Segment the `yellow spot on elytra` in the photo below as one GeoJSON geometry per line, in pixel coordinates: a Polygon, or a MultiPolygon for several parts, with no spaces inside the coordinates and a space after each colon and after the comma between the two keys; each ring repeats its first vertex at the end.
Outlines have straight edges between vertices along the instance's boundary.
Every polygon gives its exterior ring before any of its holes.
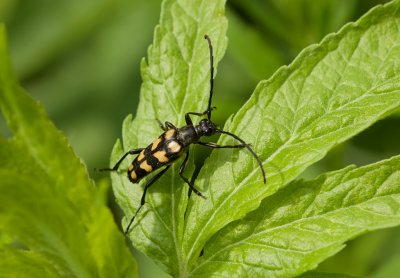
{"type": "Polygon", "coordinates": [[[145,157],[144,154],[144,150],[142,150],[139,155],[138,157],[138,161],[142,161],[145,157]]]}
{"type": "Polygon", "coordinates": [[[130,174],[130,176],[132,180],[136,180],[137,179],[137,175],[136,175],[135,171],[132,171],[130,174]]]}
{"type": "Polygon", "coordinates": [[[166,151],[162,150],[164,151],[158,151],[153,154],[157,159],[160,163],[164,163],[169,161],[169,160],[166,156],[166,151]]]}
{"type": "Polygon", "coordinates": [[[151,149],[152,150],[156,149],[159,144],[161,141],[160,137],[159,139],[158,137],[157,139],[153,141],[151,149]]]}
{"type": "Polygon", "coordinates": [[[175,133],[175,130],[173,129],[169,129],[165,134],[165,139],[167,140],[171,138],[175,133]]]}
{"type": "Polygon", "coordinates": [[[133,163],[132,165],[131,163],[128,168],[129,171],[132,171],[134,167],[133,163]]]}
{"type": "Polygon", "coordinates": [[[152,166],[148,164],[146,160],[145,160],[140,164],[140,168],[146,171],[147,172],[151,172],[153,170],[152,166]]]}
{"type": "Polygon", "coordinates": [[[170,152],[175,153],[179,152],[181,150],[181,146],[176,141],[173,141],[169,142],[168,146],[167,146],[170,152]]]}

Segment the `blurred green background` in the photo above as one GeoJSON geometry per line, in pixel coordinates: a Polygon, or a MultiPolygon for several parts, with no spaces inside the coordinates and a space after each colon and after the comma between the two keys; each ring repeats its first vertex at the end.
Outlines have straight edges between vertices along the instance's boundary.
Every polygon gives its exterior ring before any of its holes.
{"type": "MultiPolygon", "coordinates": [[[[146,55],[147,47],[151,43],[154,26],[158,23],[161,0],[82,0],[0,0],[0,20],[6,24],[14,68],[20,82],[27,91],[44,105],[50,117],[60,129],[64,131],[76,152],[86,164],[92,177],[96,180],[105,177],[92,169],[109,165],[108,158],[115,141],[120,135],[122,121],[127,114],[134,113],[138,102],[141,81],[139,67],[140,59],[146,55]]],[[[386,1],[358,0],[228,0],[227,7],[229,47],[223,61],[219,64],[215,92],[215,121],[222,125],[228,116],[238,110],[252,92],[259,81],[268,78],[281,66],[290,63],[305,46],[318,42],[328,33],[337,31],[347,22],[356,20],[372,7],[386,1]]],[[[400,270],[400,229],[394,228],[369,234],[352,241],[344,250],[321,265],[318,270],[359,276],[382,277],[396,277],[400,270]]],[[[379,122],[361,134],[331,151],[326,158],[306,171],[303,178],[311,178],[324,171],[338,169],[350,164],[365,165],[400,153],[400,127],[399,112],[397,114],[379,122]]],[[[162,277],[159,269],[142,255],[135,253],[139,263],[141,277],[162,277]]],[[[3,121],[0,117],[0,132],[2,136],[11,136],[3,121]]],[[[110,197],[110,204],[116,212],[115,206],[110,197]]]]}

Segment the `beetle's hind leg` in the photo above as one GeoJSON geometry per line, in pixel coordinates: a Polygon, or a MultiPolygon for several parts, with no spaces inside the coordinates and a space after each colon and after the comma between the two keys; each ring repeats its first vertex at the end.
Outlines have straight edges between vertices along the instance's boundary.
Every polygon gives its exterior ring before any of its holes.
{"type": "Polygon", "coordinates": [[[152,185],[169,169],[170,165],[169,165],[161,171],[159,172],[150,179],[147,183],[144,188],[144,191],[141,198],[141,202],[140,205],[133,216],[132,217],[124,233],[126,234],[128,233],[133,222],[138,213],[142,207],[145,203],[145,198],[148,188],[152,185]]]}
{"type": "Polygon", "coordinates": [[[132,149],[125,153],[119,160],[115,165],[113,168],[104,168],[98,170],[100,171],[117,171],[121,163],[128,155],[133,155],[138,154],[145,148],[138,148],[136,149],[132,149]]]}

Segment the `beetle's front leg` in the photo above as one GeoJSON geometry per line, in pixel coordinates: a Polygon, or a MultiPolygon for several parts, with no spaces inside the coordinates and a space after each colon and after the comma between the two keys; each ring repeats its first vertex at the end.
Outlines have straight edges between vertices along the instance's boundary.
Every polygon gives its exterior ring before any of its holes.
{"type": "Polygon", "coordinates": [[[249,145],[249,144],[245,144],[229,145],[219,145],[215,143],[211,142],[202,142],[200,141],[195,144],[197,144],[205,146],[212,148],[244,148],[247,146],[245,145],[249,145]]]}

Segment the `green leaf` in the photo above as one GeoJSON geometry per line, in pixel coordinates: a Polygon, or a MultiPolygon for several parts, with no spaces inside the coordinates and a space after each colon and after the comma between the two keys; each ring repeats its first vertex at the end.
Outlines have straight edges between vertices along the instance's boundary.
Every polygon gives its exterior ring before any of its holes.
{"type": "Polygon", "coordinates": [[[400,155],[391,159],[359,168],[351,166],[341,170],[325,174],[311,181],[295,181],[272,196],[265,199],[257,210],[247,215],[244,219],[233,222],[208,241],[203,254],[192,273],[194,276],[207,277],[223,272],[227,275],[234,275],[239,272],[249,274],[253,277],[293,277],[314,268],[328,257],[340,251],[344,246],[345,242],[365,232],[393,226],[400,224],[400,155]]]}
{"type": "Polygon", "coordinates": [[[54,264],[44,256],[39,253],[36,253],[31,251],[23,250],[10,249],[6,250],[0,250],[0,257],[2,258],[2,262],[0,264],[0,272],[2,275],[2,277],[18,277],[22,278],[39,277],[60,277],[60,273],[54,264]]]}
{"type": "MultiPolygon", "coordinates": [[[[209,51],[204,35],[208,34],[212,40],[215,51],[216,64],[220,59],[226,47],[226,33],[227,23],[224,14],[224,0],[188,1],[177,1],[167,0],[163,1],[160,22],[155,31],[153,43],[149,48],[147,61],[143,60],[141,69],[143,80],[140,96],[140,102],[135,120],[129,115],[125,120],[123,126],[123,148],[118,141],[111,157],[111,167],[115,164],[124,152],[134,148],[145,147],[162,133],[156,120],[169,121],[178,127],[184,125],[184,113],[190,111],[204,111],[207,104],[210,72],[209,67],[209,51]]],[[[183,182],[178,174],[179,161],[154,185],[150,188],[146,197],[146,203],[141,210],[130,232],[130,238],[134,246],[161,265],[166,272],[173,274],[184,273],[186,264],[183,255],[182,246],[183,228],[183,217],[187,204],[188,187],[183,182]]],[[[131,184],[127,178],[125,172],[130,161],[126,159],[120,168],[121,172],[112,174],[113,188],[118,202],[129,220],[139,206],[144,184],[149,180],[147,178],[138,184],[131,184]]],[[[189,170],[184,173],[189,177],[191,170],[189,165],[189,170]]],[[[123,227],[127,227],[125,221],[123,227]]]]}
{"type": "MultiPolygon", "coordinates": [[[[375,8],[355,23],[348,24],[337,33],[327,36],[320,44],[311,46],[303,51],[290,66],[281,68],[270,80],[260,82],[251,98],[237,114],[226,124],[225,129],[240,136],[247,142],[251,143],[263,162],[267,175],[267,184],[263,184],[260,170],[255,160],[248,152],[230,149],[214,151],[203,167],[196,181],[198,188],[206,188],[205,194],[209,199],[191,198],[186,215],[184,238],[183,242],[189,267],[196,261],[203,247],[209,238],[228,223],[241,218],[247,213],[257,208],[262,200],[290,182],[310,165],[319,160],[333,147],[358,133],[391,112],[400,105],[400,65],[397,58],[400,54],[399,11],[400,1],[394,1],[387,5],[375,8]]],[[[234,141],[226,136],[222,136],[218,144],[230,144],[234,141]]]]}
{"type": "Polygon", "coordinates": [[[0,160],[3,167],[0,172],[0,226],[3,239],[12,237],[12,245],[10,238],[1,244],[0,252],[8,258],[0,260],[0,272],[12,277],[18,277],[23,272],[30,273],[32,277],[54,276],[63,277],[135,277],[137,272],[136,264],[124,243],[124,239],[114,223],[113,219],[102,198],[95,188],[93,182],[88,178],[86,168],[72,150],[64,136],[55,127],[48,118],[42,107],[28,96],[19,86],[12,72],[8,55],[4,25],[0,25],[0,108],[14,136],[10,139],[0,138],[0,160]]]}
{"type": "Polygon", "coordinates": [[[355,278],[355,276],[345,275],[347,274],[333,273],[332,273],[314,272],[309,272],[299,276],[299,278],[355,278]]]}
{"type": "MultiPolygon", "coordinates": [[[[300,54],[290,66],[283,67],[269,80],[260,82],[251,98],[237,114],[229,120],[224,129],[236,134],[252,145],[263,162],[267,175],[267,184],[263,183],[261,172],[255,159],[246,150],[228,149],[214,151],[202,168],[194,185],[207,196],[207,201],[193,195],[188,201],[187,187],[178,176],[179,161],[147,192],[146,202],[136,219],[129,235],[134,246],[153,259],[172,275],[185,277],[194,274],[203,258],[199,257],[204,246],[210,249],[218,244],[210,238],[227,225],[259,207],[262,200],[288,184],[310,165],[319,160],[336,145],[350,138],[389,114],[400,105],[400,66],[396,60],[400,53],[399,12],[400,1],[394,1],[387,5],[377,7],[355,23],[348,24],[337,33],[328,36],[319,44],[309,47],[300,54]]],[[[148,146],[162,132],[155,119],[167,120],[179,127],[184,125],[184,113],[191,111],[203,112],[206,107],[209,86],[208,49],[203,37],[205,33],[209,34],[213,42],[217,60],[221,57],[225,47],[226,20],[223,16],[223,1],[179,1],[167,0],[163,2],[160,24],[156,27],[153,44],[149,49],[148,61],[142,63],[143,84],[141,91],[141,99],[136,117],[128,116],[123,123],[123,146],[118,140],[111,158],[111,167],[130,149],[148,146]]],[[[121,165],[119,173],[112,173],[113,187],[118,202],[127,217],[123,222],[124,229],[139,205],[147,179],[132,185],[125,176],[130,160],[126,159],[121,165]]],[[[235,143],[232,138],[223,135],[218,142],[222,145],[235,143]]],[[[337,247],[323,250],[325,255],[337,252],[337,247]]],[[[239,259],[243,254],[235,254],[239,259]]]]}

